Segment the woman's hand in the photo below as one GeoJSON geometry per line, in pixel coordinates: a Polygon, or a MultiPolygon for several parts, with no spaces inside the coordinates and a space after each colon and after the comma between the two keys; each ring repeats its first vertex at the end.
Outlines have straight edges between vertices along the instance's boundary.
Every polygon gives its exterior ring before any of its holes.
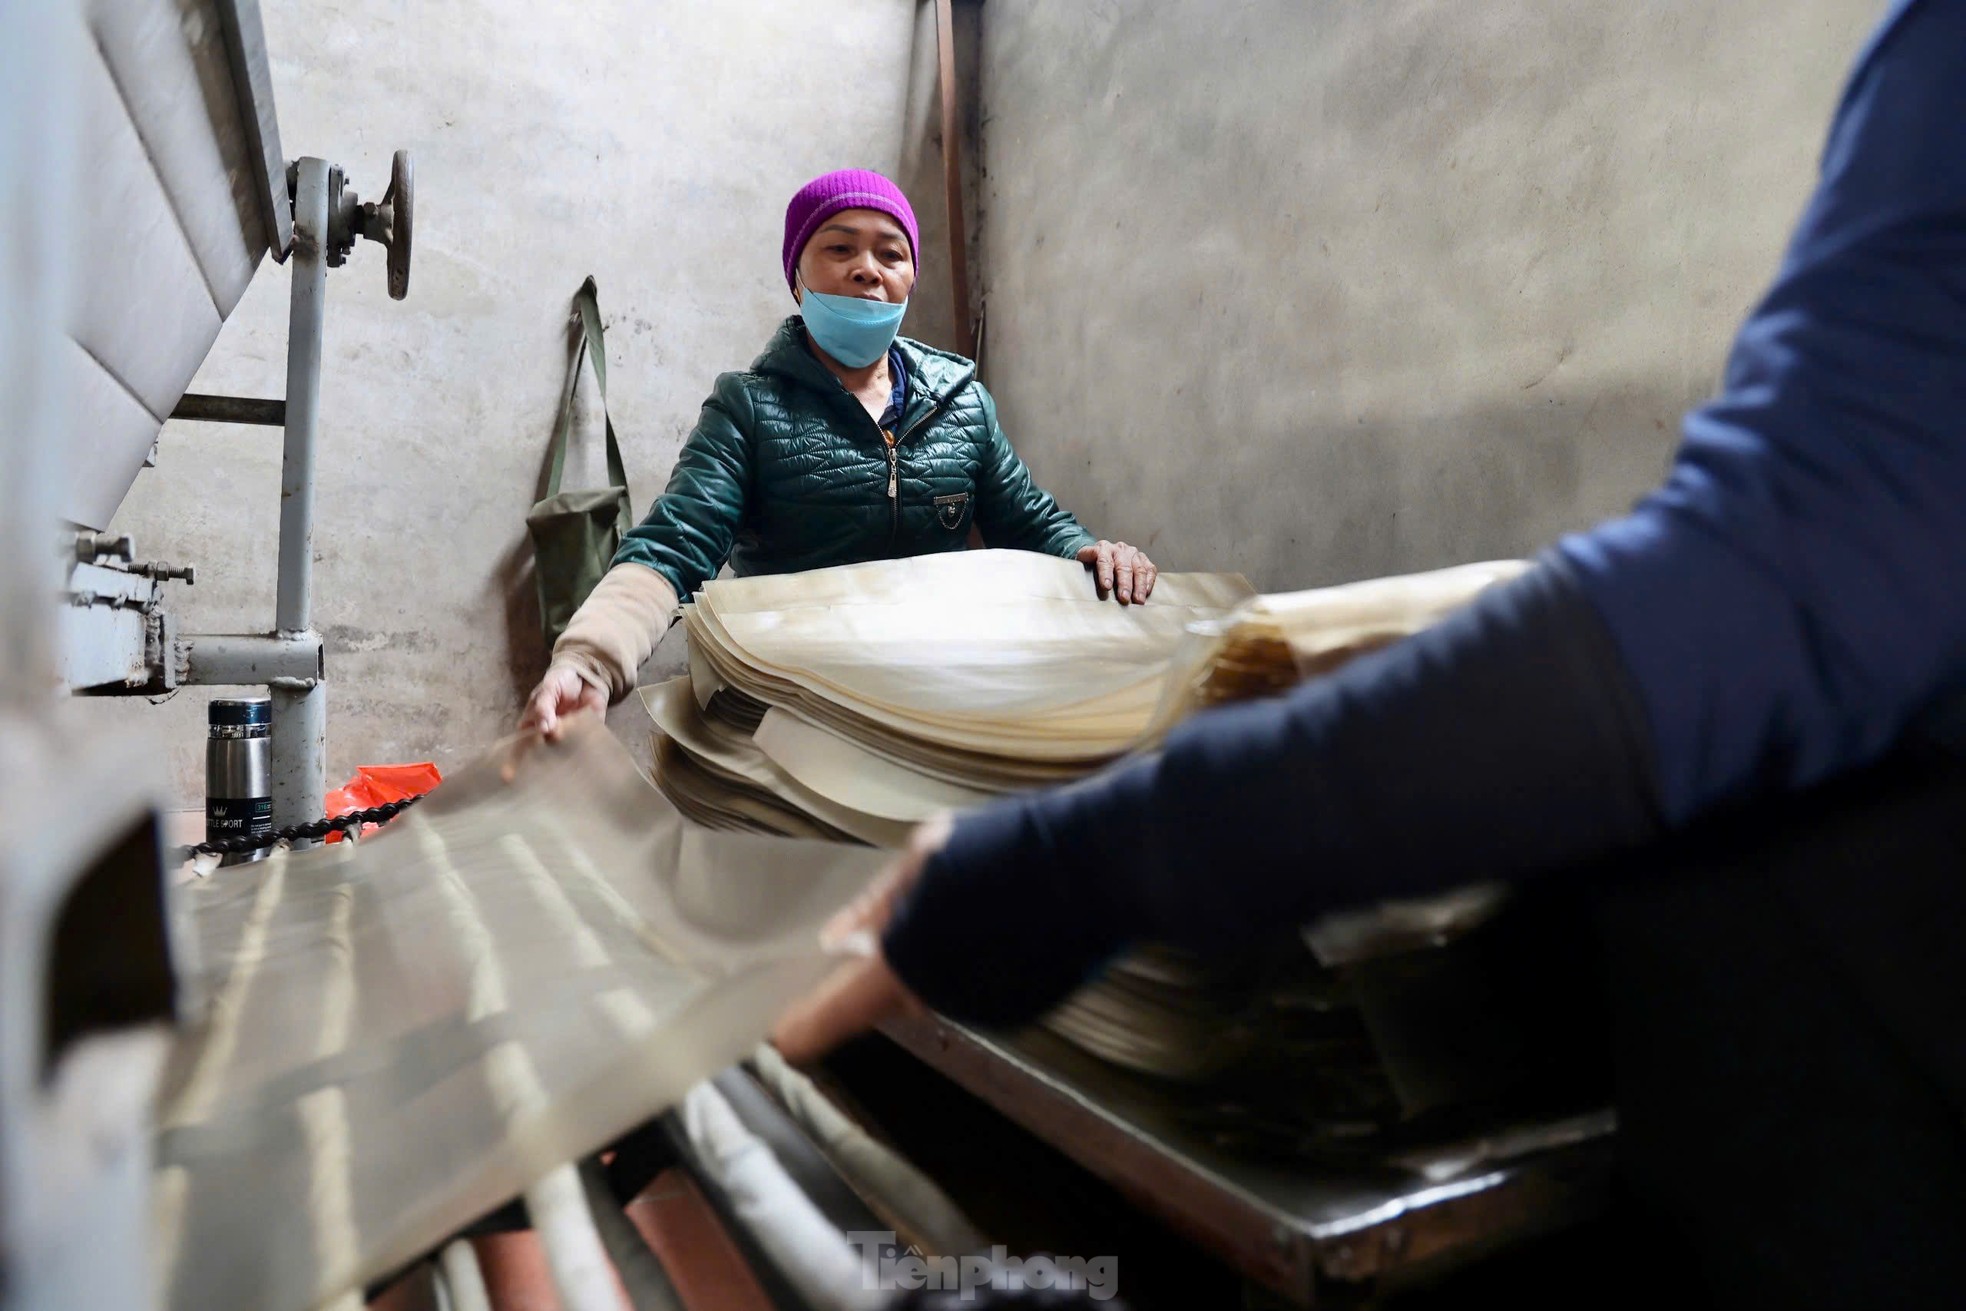
{"type": "Polygon", "coordinates": [[[1080,550],[1076,555],[1077,561],[1094,568],[1100,599],[1113,594],[1122,605],[1144,603],[1151,593],[1157,577],[1157,569],[1144,552],[1123,542],[1110,542],[1103,539],[1080,550]]]}
{"type": "Polygon", "coordinates": [[[854,902],[834,916],[822,932],[822,941],[830,948],[862,953],[831,975],[813,994],[794,1003],[779,1018],[770,1039],[787,1060],[795,1064],[814,1061],[836,1045],[895,1015],[924,1009],[889,967],[880,953],[879,940],[901,898],[916,884],[928,859],[948,842],[953,820],[945,814],[917,828],[908,847],[854,902]]]}
{"type": "Polygon", "coordinates": [[[605,714],[609,697],[603,689],[586,680],[572,664],[563,661],[553,663],[529,698],[519,725],[521,730],[536,729],[546,740],[558,740],[565,718],[582,710],[605,714]]]}

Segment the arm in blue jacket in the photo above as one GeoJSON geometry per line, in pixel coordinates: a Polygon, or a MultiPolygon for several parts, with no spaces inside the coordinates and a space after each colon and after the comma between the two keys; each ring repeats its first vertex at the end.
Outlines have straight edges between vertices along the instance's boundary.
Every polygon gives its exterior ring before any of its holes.
{"type": "Polygon", "coordinates": [[[1199,717],[1173,734],[1161,752],[1060,792],[1015,799],[964,819],[883,934],[884,953],[900,978],[938,1010],[984,1024],[1026,1020],[1060,999],[1117,949],[1138,938],[1222,950],[1351,903],[1557,869],[1645,841],[1720,804],[1806,785],[1879,756],[1966,665],[1966,335],[1966,0],[1900,0],[1859,62],[1831,131],[1819,184],[1769,294],[1737,336],[1719,398],[1689,416],[1671,477],[1629,516],[1559,543],[1534,570],[1439,626],[1287,696],[1199,717]]]}

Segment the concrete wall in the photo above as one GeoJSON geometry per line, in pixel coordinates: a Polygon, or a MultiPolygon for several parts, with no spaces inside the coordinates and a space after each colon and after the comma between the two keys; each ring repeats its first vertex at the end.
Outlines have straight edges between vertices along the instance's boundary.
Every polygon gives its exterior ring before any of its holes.
{"type": "MultiPolygon", "coordinates": [[[[907,104],[932,99],[917,86],[915,0],[761,0],[741,6],[602,0],[576,6],[497,0],[263,0],[285,151],[339,161],[362,196],[381,194],[393,148],[416,152],[418,234],[409,300],[387,300],[379,248],[363,246],[329,280],[316,569],[316,620],[329,648],[331,782],[361,763],[430,758],[452,766],[507,729],[542,662],[522,516],[535,497],[565,369],[567,302],[584,274],[596,274],[608,323],[613,407],[640,513],[659,489],[716,373],[748,364],[791,304],[778,267],[783,205],[795,186],[824,169],[856,163],[892,171],[923,152],[907,140],[907,104]]],[[[149,556],[197,563],[199,585],[181,592],[186,631],[263,631],[272,619],[280,443],[278,431],[173,423],[115,523],[149,556]]],[[[285,267],[264,266],[193,388],[241,395],[283,394],[288,279],[285,267]]],[[[168,735],[181,796],[201,800],[204,690],[191,689],[159,709],[117,700],[85,707],[102,722],[139,721],[168,735]]],[[[599,475],[597,437],[577,458],[599,475]]]]}
{"type": "Polygon", "coordinates": [[[1009,434],[1045,482],[1097,532],[1150,546],[1164,567],[1242,569],[1264,588],[1283,589],[1521,552],[1622,508],[1660,476],[1684,408],[1711,392],[1734,326],[1765,285],[1806,192],[1842,76],[1880,7],[1875,0],[1668,0],[1632,5],[1546,0],[1275,0],[1065,4],[989,0],[983,22],[987,367],[1009,434]]]}
{"type": "MultiPolygon", "coordinates": [[[[1524,550],[1622,505],[1658,476],[1678,413],[1712,386],[1730,330],[1768,275],[1807,183],[1840,75],[1872,15],[1872,0],[1673,0],[1642,6],[1384,0],[1348,4],[966,0],[957,5],[970,142],[972,260],[988,302],[983,360],[1013,438],[1048,484],[1100,532],[1149,545],[1169,568],[1239,568],[1274,589],[1524,550]]],[[[917,0],[761,0],[751,5],[263,0],[286,150],[338,160],[364,195],[379,194],[394,147],[417,152],[419,238],[410,301],[389,302],[374,247],[331,274],[317,542],[317,622],[329,642],[331,776],[362,762],[431,758],[452,766],[505,729],[542,662],[522,518],[534,496],[566,363],[566,298],[594,272],[609,325],[614,407],[640,512],[659,489],[715,373],[749,362],[788,305],[777,265],[783,200],[808,175],[852,161],[895,172],[909,189],[925,228],[921,286],[906,330],[940,345],[952,341],[931,19],[917,0]]],[[[272,613],[279,440],[275,431],[174,423],[116,522],[148,556],[197,562],[201,584],[180,594],[188,631],[263,630],[272,613]]],[[[196,389],[275,396],[283,389],[287,271],[268,265],[221,336],[196,389]]],[[[200,798],[204,692],[190,689],[165,706],[94,702],[90,716],[162,730],[186,802],[200,798]]],[[[598,478],[597,441],[585,440],[574,461],[598,478]]]]}

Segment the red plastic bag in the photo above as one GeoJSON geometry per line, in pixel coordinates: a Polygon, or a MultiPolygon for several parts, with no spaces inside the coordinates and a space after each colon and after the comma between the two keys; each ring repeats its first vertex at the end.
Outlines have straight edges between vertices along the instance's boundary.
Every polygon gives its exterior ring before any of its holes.
{"type": "MultiPolygon", "coordinates": [[[[428,792],[441,782],[441,775],[434,763],[428,761],[406,764],[360,766],[347,783],[329,792],[324,801],[324,814],[330,818],[400,800],[428,792]]],[[[328,835],[327,842],[342,841],[343,834],[337,830],[328,835]]]]}

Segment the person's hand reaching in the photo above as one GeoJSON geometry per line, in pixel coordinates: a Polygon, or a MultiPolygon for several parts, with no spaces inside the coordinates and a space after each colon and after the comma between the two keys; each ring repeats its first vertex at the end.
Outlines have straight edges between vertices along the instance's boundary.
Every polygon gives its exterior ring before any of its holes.
{"type": "Polygon", "coordinates": [[[821,934],[827,946],[856,954],[811,994],[792,1004],[779,1018],[770,1039],[788,1061],[797,1064],[816,1059],[841,1042],[897,1014],[923,1009],[880,954],[879,937],[892,918],[900,899],[917,883],[929,858],[946,845],[954,824],[946,814],[917,828],[906,850],[852,903],[833,917],[821,934]]]}
{"type": "Polygon", "coordinates": [[[551,665],[529,698],[519,724],[520,730],[535,729],[548,741],[558,740],[566,718],[582,710],[592,710],[598,714],[605,714],[608,702],[607,691],[585,679],[572,664],[561,661],[551,665]]]}

